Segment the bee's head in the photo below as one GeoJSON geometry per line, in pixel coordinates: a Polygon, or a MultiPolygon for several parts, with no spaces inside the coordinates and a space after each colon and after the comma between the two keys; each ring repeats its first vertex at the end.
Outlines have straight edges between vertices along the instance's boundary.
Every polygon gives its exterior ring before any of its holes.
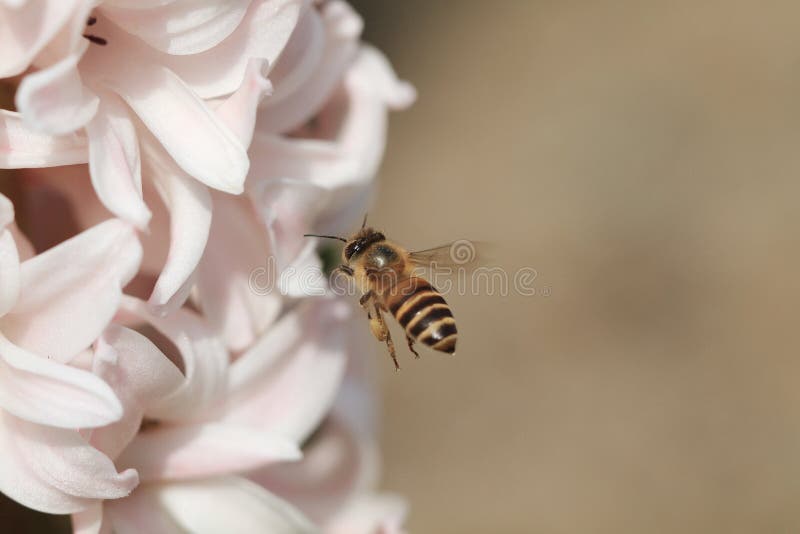
{"type": "Polygon", "coordinates": [[[343,253],[344,259],[349,262],[351,259],[357,257],[372,244],[385,240],[385,236],[381,233],[371,228],[362,228],[361,230],[350,238],[344,248],[343,253]]]}

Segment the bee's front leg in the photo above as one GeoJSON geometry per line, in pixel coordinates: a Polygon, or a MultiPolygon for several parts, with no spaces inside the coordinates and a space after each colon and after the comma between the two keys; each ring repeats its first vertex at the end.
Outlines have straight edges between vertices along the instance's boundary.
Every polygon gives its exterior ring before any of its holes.
{"type": "Polygon", "coordinates": [[[342,264],[337,266],[333,269],[332,274],[341,273],[349,277],[352,277],[354,273],[353,269],[347,265],[342,264]]]}
{"type": "Polygon", "coordinates": [[[370,314],[369,310],[372,305],[374,297],[375,297],[375,293],[371,290],[361,296],[359,300],[360,305],[368,312],[368,317],[370,314]]]}

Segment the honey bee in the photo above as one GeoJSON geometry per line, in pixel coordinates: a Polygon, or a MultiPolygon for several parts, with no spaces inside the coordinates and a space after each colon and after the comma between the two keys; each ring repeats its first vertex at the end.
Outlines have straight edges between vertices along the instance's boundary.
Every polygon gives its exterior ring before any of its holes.
{"type": "Polygon", "coordinates": [[[400,370],[393,341],[382,313],[390,313],[404,329],[408,348],[419,359],[414,343],[419,342],[439,351],[451,354],[455,353],[458,332],[453,314],[442,295],[424,278],[418,274],[416,268],[428,266],[435,262],[445,262],[451,247],[447,245],[417,252],[410,252],[403,247],[386,239],[384,234],[366,225],[366,217],[360,230],[349,238],[328,235],[304,234],[308,237],[319,237],[339,240],[345,243],[342,253],[342,263],[333,270],[352,278],[361,294],[360,304],[366,310],[371,331],[378,341],[385,342],[396,369],[400,370]]]}

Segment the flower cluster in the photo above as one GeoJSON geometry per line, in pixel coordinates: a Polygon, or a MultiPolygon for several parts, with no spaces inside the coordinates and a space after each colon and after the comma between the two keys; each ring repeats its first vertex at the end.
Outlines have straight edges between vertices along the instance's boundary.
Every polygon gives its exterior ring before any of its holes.
{"type": "Polygon", "coordinates": [[[414,100],[414,89],[397,79],[382,54],[360,42],[362,19],[342,0],[0,0],[0,83],[13,89],[13,101],[0,110],[0,168],[8,169],[13,193],[0,197],[0,491],[25,506],[48,513],[71,514],[75,532],[397,532],[406,513],[401,498],[374,492],[377,474],[375,393],[364,329],[351,301],[333,296],[303,297],[288,278],[267,294],[250,291],[249,274],[271,256],[279,267],[276,278],[320,262],[308,231],[345,232],[361,221],[384,148],[388,110],[406,107],[414,100]]]}

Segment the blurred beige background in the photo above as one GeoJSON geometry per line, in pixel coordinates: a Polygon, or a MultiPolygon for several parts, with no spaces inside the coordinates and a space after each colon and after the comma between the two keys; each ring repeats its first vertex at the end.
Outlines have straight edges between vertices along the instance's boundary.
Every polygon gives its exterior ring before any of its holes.
{"type": "Polygon", "coordinates": [[[385,486],[410,496],[410,529],[416,533],[737,533],[800,532],[800,367],[798,331],[800,240],[800,6],[796,1],[563,1],[413,0],[374,2],[354,2],[366,20],[366,38],[386,51],[400,75],[416,83],[421,98],[412,110],[393,116],[381,190],[370,220],[409,247],[423,248],[461,237],[493,241],[495,260],[511,272],[526,265],[539,271],[535,286],[552,294],[449,297],[461,330],[455,358],[427,352],[416,363],[402,348],[402,372],[395,375],[380,345],[375,358],[385,358],[385,486]]]}

